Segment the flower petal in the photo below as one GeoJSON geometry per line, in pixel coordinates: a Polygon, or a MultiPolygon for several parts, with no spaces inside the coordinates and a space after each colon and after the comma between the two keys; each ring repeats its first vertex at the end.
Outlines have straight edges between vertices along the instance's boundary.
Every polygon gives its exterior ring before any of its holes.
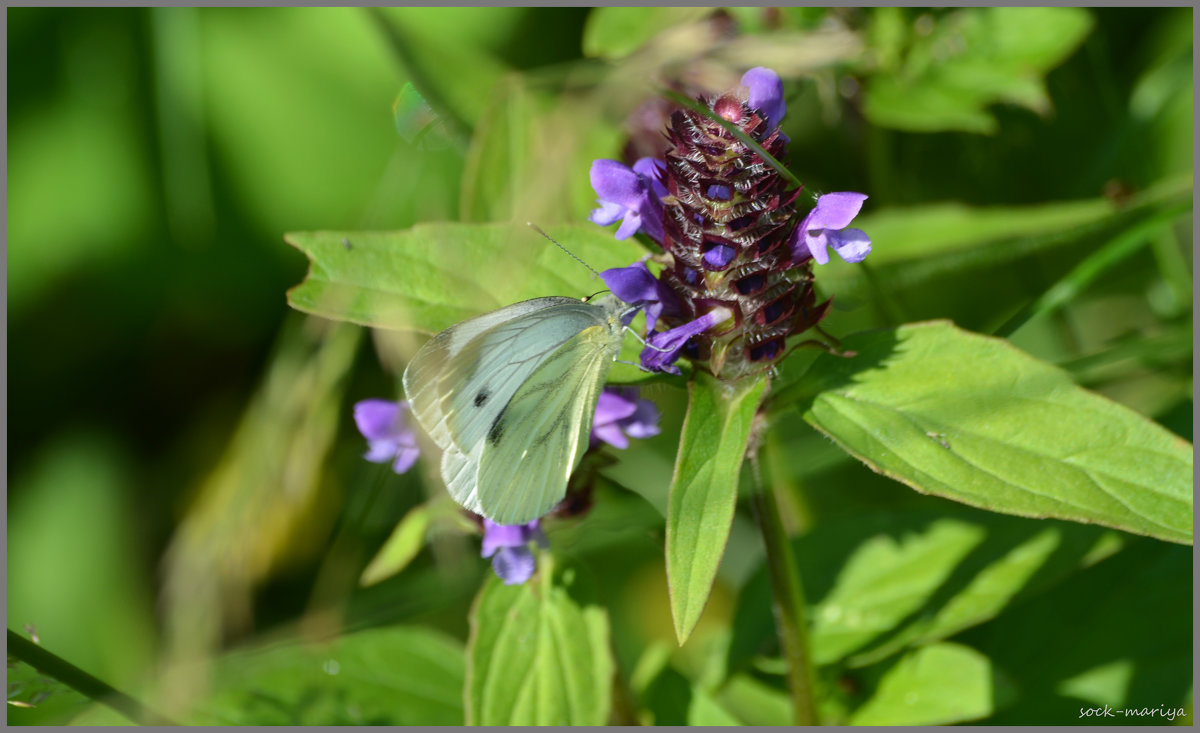
{"type": "Polygon", "coordinates": [[[411,447],[403,447],[395,452],[396,457],[393,463],[393,471],[398,474],[402,474],[408,471],[415,463],[418,458],[420,453],[419,449],[411,447]]]}
{"type": "Polygon", "coordinates": [[[600,208],[593,210],[589,216],[589,220],[601,226],[607,226],[621,219],[628,210],[619,204],[606,201],[598,201],[601,205],[600,208]]]}
{"type": "Polygon", "coordinates": [[[611,388],[605,388],[601,393],[597,401],[597,406],[595,411],[594,424],[599,425],[605,425],[615,423],[633,415],[637,409],[636,399],[631,399],[621,392],[611,388]]]}
{"type": "Polygon", "coordinates": [[[601,425],[594,425],[592,431],[592,438],[596,441],[601,441],[620,449],[626,449],[629,445],[628,440],[625,434],[617,423],[610,423],[601,425]]]}
{"type": "Polygon", "coordinates": [[[615,238],[619,240],[624,240],[636,234],[642,224],[642,217],[640,213],[630,210],[625,216],[620,226],[615,233],[615,238]]]}
{"type": "Polygon", "coordinates": [[[617,160],[598,159],[593,162],[590,171],[590,181],[599,198],[603,201],[619,204],[627,209],[637,208],[646,192],[646,185],[638,174],[617,160]]]}
{"type": "Polygon", "coordinates": [[[827,229],[840,230],[848,226],[861,209],[863,203],[868,197],[864,194],[853,192],[836,192],[823,195],[819,197],[815,208],[805,220],[807,230],[827,229]]]}
{"type": "Polygon", "coordinates": [[[669,192],[661,182],[666,171],[666,163],[653,157],[643,157],[634,163],[632,170],[644,178],[649,184],[651,191],[660,198],[667,196],[669,192]]]}
{"type": "Polygon", "coordinates": [[[398,403],[394,401],[379,399],[368,399],[356,403],[354,407],[354,418],[359,432],[369,441],[388,439],[394,437],[402,409],[407,407],[407,403],[398,403]]]}
{"type": "Polygon", "coordinates": [[[741,79],[741,84],[749,88],[748,106],[753,109],[757,109],[770,121],[768,132],[778,126],[786,113],[786,104],[783,98],[783,84],[777,73],[767,67],[755,67],[746,72],[741,79]]]}
{"type": "Polygon", "coordinates": [[[364,459],[373,463],[382,463],[391,460],[397,455],[398,447],[394,440],[387,438],[382,439],[368,441],[368,451],[363,456],[364,459]]]}
{"type": "Polygon", "coordinates": [[[730,245],[722,243],[718,243],[702,255],[703,262],[713,270],[724,270],[734,258],[737,253],[737,249],[730,245]]]}
{"type": "Polygon", "coordinates": [[[641,228],[654,242],[662,244],[664,232],[663,223],[663,205],[656,195],[647,194],[646,198],[643,202],[639,211],[641,228]]]}
{"type": "Polygon", "coordinates": [[[632,265],[622,268],[612,268],[601,273],[601,278],[617,298],[629,304],[641,307],[646,315],[648,329],[653,329],[658,318],[665,310],[674,313],[678,312],[678,300],[674,293],[651,274],[644,262],[637,262],[632,265]]]}
{"type": "Polygon", "coordinates": [[[711,184],[706,188],[705,196],[710,199],[723,202],[731,200],[732,196],[732,187],[721,184],[711,184]]]}
{"type": "Polygon", "coordinates": [[[813,259],[819,264],[823,265],[829,263],[829,256],[827,251],[828,241],[826,234],[828,230],[816,230],[816,234],[810,234],[806,235],[805,240],[806,245],[813,259]]]}
{"type": "Polygon", "coordinates": [[[520,547],[503,547],[493,558],[492,563],[495,574],[507,585],[519,585],[527,581],[533,574],[536,568],[536,559],[528,547],[522,546],[520,547]]]}
{"type": "Polygon", "coordinates": [[[829,233],[829,246],[844,260],[849,263],[857,263],[864,260],[871,250],[871,242],[869,238],[861,229],[846,228],[840,232],[829,233]]]}
{"type": "Polygon", "coordinates": [[[650,399],[639,399],[634,414],[622,421],[621,427],[628,436],[640,439],[651,437],[660,433],[660,429],[658,425],[660,414],[656,406],[650,399]]]}
{"type": "Polygon", "coordinates": [[[695,336],[732,317],[732,312],[726,308],[720,307],[688,323],[668,331],[651,335],[647,340],[647,345],[642,351],[640,356],[643,367],[655,371],[667,371],[671,373],[678,373],[677,369],[668,367],[679,358],[679,352],[691,337],[695,336]]]}
{"type": "Polygon", "coordinates": [[[644,262],[639,261],[627,267],[609,269],[600,273],[600,277],[613,294],[623,302],[633,304],[658,299],[657,281],[644,262]]]}
{"type": "Polygon", "coordinates": [[[526,535],[526,525],[499,525],[485,518],[481,552],[482,557],[489,557],[501,548],[522,546],[527,543],[528,539],[526,535]]]}

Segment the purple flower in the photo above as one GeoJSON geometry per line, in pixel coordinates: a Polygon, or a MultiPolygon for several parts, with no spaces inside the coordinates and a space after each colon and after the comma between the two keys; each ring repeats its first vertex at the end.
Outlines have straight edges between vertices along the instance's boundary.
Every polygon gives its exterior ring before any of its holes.
{"type": "Polygon", "coordinates": [[[659,413],[652,401],[638,398],[638,388],[622,388],[606,387],[602,392],[597,403],[590,440],[592,448],[603,442],[624,450],[628,445],[628,437],[642,439],[657,435],[660,431],[658,427],[659,413]]]}
{"type": "Polygon", "coordinates": [[[682,372],[677,367],[671,366],[680,356],[680,352],[689,339],[734,316],[728,308],[719,307],[698,318],[683,325],[665,332],[652,334],[647,340],[647,344],[640,354],[642,366],[650,371],[660,371],[678,375],[682,372]]]}
{"type": "Polygon", "coordinates": [[[536,519],[524,525],[498,525],[485,518],[481,557],[492,557],[492,563],[495,574],[507,585],[515,585],[524,583],[531,577],[536,567],[536,560],[528,546],[531,541],[544,547],[548,545],[539,525],[540,520],[536,519]]]}
{"type": "Polygon", "coordinates": [[[736,248],[731,245],[724,243],[716,243],[704,253],[702,259],[709,270],[718,271],[723,270],[727,267],[737,254],[736,248]]]}
{"type": "Polygon", "coordinates": [[[611,268],[599,274],[601,278],[616,297],[625,303],[641,307],[647,317],[647,329],[652,329],[665,309],[670,315],[679,311],[677,299],[673,291],[652,275],[644,262],[637,262],[632,265],[622,268],[611,268]]]}
{"type": "Polygon", "coordinates": [[[729,186],[720,184],[712,184],[707,187],[706,192],[706,196],[711,199],[724,202],[732,200],[733,191],[729,186]]]}
{"type": "Polygon", "coordinates": [[[606,227],[621,218],[622,222],[616,233],[616,239],[626,239],[641,230],[657,242],[661,243],[663,235],[663,206],[661,200],[668,193],[659,180],[666,164],[653,158],[642,158],[635,163],[632,169],[617,161],[600,159],[593,162],[590,173],[591,184],[599,197],[600,208],[593,211],[589,218],[592,222],[606,227]]]}
{"type": "Polygon", "coordinates": [[[392,460],[394,470],[398,475],[410,469],[420,455],[414,432],[407,425],[407,414],[411,408],[407,401],[396,402],[380,399],[366,399],[355,404],[354,417],[359,431],[367,439],[369,448],[364,458],[370,462],[383,463],[392,460]]]}
{"type": "Polygon", "coordinates": [[[766,133],[767,135],[778,126],[786,113],[786,104],[783,98],[783,87],[781,79],[776,72],[765,67],[755,67],[746,72],[741,79],[741,84],[749,89],[747,104],[750,108],[759,110],[769,123],[766,133]]]}
{"type": "Polygon", "coordinates": [[[809,255],[819,264],[825,264],[830,260],[826,248],[832,248],[841,258],[850,263],[861,262],[871,251],[871,241],[862,230],[846,228],[859,212],[863,203],[868,197],[864,194],[852,192],[837,192],[820,196],[815,207],[797,228],[790,241],[794,262],[799,262],[809,255]]]}

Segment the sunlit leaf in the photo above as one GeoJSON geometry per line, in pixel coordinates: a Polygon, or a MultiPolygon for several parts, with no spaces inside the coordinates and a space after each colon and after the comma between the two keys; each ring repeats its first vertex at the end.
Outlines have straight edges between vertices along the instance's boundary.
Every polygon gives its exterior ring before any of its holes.
{"type": "MultiPolygon", "coordinates": [[[[287,293],[292,307],[322,317],[376,327],[436,333],[462,320],[524,299],[554,295],[584,297],[605,289],[603,281],[524,225],[439,223],[418,225],[409,230],[394,232],[313,232],[288,234],[285,239],[308,255],[311,267],[306,280],[287,293]]],[[[616,241],[610,233],[592,224],[549,226],[547,232],[596,270],[627,266],[646,252],[633,240],[616,241]]]]}
{"type": "MultiPolygon", "coordinates": [[[[1160,211],[1191,201],[1192,177],[1188,175],[1167,180],[1140,193],[1123,208],[1107,197],[1042,203],[1028,206],[971,206],[961,203],[943,202],[910,207],[873,210],[870,202],[854,224],[870,234],[875,245],[867,261],[891,291],[911,287],[940,274],[978,271],[1108,232],[1114,233],[1160,211]]],[[[817,272],[820,285],[841,296],[862,286],[864,274],[861,267],[834,258],[817,272]]]]}
{"type": "Polygon", "coordinates": [[[1063,371],[1032,358],[1003,341],[960,331],[947,322],[928,322],[856,335],[844,341],[854,358],[821,356],[801,379],[777,395],[781,405],[796,400],[806,420],[868,466],[923,493],[929,493],[994,511],[1032,517],[1052,517],[1098,524],[1181,543],[1191,543],[1192,513],[1192,445],[1129,409],[1075,386],[1063,371]]]}
{"type": "Polygon", "coordinates": [[[695,21],[712,12],[712,8],[695,8],[600,7],[591,9],[583,38],[583,51],[586,56],[614,59],[626,56],[636,50],[668,26],[695,21]]]}
{"type": "MultiPolygon", "coordinates": [[[[793,549],[810,605],[810,642],[814,662],[823,665],[841,662],[852,668],[873,663],[907,647],[939,640],[996,617],[1015,603],[1043,592],[1077,571],[1119,550],[1121,535],[1110,530],[1057,521],[1035,521],[949,505],[946,511],[911,511],[864,515],[823,523],[793,541],[793,549]]],[[[728,665],[735,670],[774,642],[767,577],[764,568],[743,589],[734,618],[728,665]]]]}
{"type": "Polygon", "coordinates": [[[853,725],[932,725],[953,723],[984,718],[1011,699],[1012,693],[1000,679],[988,659],[977,651],[959,644],[940,643],[912,651],[902,657],[884,673],[871,697],[854,712],[849,722],[853,725]]]}
{"type": "MultiPolygon", "coordinates": [[[[998,102],[1019,104],[1043,113],[1050,110],[1042,76],[1072,53],[1091,30],[1092,21],[1088,11],[1077,8],[967,8],[936,16],[926,11],[909,32],[909,42],[898,73],[875,74],[867,82],[863,111],[874,124],[910,131],[925,132],[956,130],[980,133],[995,132],[997,123],[985,107],[998,102]]],[[[889,30],[876,35],[884,37],[906,29],[895,24],[895,14],[882,16],[889,30]]]]}
{"type": "Polygon", "coordinates": [[[419,505],[408,512],[398,524],[375,556],[363,571],[360,578],[360,585],[366,586],[375,584],[403,570],[417,554],[423,545],[431,519],[428,505],[419,505]]]}
{"type": "Polygon", "coordinates": [[[672,611],[677,637],[681,643],[687,639],[699,619],[708,598],[728,538],[738,491],[738,479],[754,417],[766,385],[764,378],[748,378],[734,385],[727,385],[698,372],[696,379],[689,383],[689,406],[682,433],[668,505],[666,559],[672,611]]]}
{"type": "Polygon", "coordinates": [[[570,568],[554,580],[548,566],[548,555],[542,555],[538,576],[523,585],[504,585],[497,577],[491,577],[476,600],[471,617],[471,636],[468,644],[467,723],[473,725],[602,725],[607,722],[611,700],[614,663],[611,655],[607,614],[602,607],[578,600],[571,594],[579,580],[570,568]]]}
{"type": "Polygon", "coordinates": [[[343,636],[331,642],[311,644],[286,643],[229,655],[217,661],[214,692],[203,701],[187,723],[206,725],[461,725],[463,720],[461,692],[464,678],[464,653],[461,643],[432,629],[417,627],[393,627],[373,629],[343,636]]]}
{"type": "Polygon", "coordinates": [[[728,680],[716,696],[723,708],[746,725],[759,726],[789,726],[793,724],[793,708],[788,692],[767,685],[747,674],[736,674],[728,680]]]}
{"type": "MultiPolygon", "coordinates": [[[[818,664],[851,656],[848,662],[856,666],[884,657],[904,646],[943,638],[996,616],[1015,600],[1120,547],[1113,536],[1099,529],[1057,522],[1041,524],[1020,519],[972,513],[963,517],[900,516],[888,529],[864,540],[839,568],[835,586],[813,606],[812,652],[818,664]]],[[[814,550],[837,530],[855,532],[844,526],[825,528],[800,544],[803,550],[814,550]]]]}
{"type": "MultiPolygon", "coordinates": [[[[986,721],[990,724],[1017,724],[1033,720],[1050,725],[1080,725],[1079,708],[1106,705],[1154,711],[1141,717],[1123,720],[1157,725],[1167,721],[1167,712],[1180,709],[1190,697],[1193,672],[1193,592],[1190,576],[1193,566],[1193,549],[1145,540],[1134,540],[1127,549],[1079,574],[1057,588],[959,637],[1020,680],[1019,697],[1012,706],[986,721]]],[[[1174,713],[1175,723],[1191,724],[1190,709],[1184,719],[1174,713]]]]}

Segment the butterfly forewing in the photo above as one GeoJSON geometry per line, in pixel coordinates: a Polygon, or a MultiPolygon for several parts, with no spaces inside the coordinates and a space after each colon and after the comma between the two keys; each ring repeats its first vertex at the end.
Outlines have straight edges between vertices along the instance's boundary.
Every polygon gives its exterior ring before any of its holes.
{"type": "MultiPolygon", "coordinates": [[[[403,379],[405,392],[412,406],[414,415],[436,444],[445,449],[452,439],[449,425],[443,412],[443,394],[445,390],[441,385],[442,379],[458,363],[471,370],[476,364],[460,358],[465,347],[488,331],[511,321],[519,321],[524,317],[553,306],[576,302],[571,299],[550,297],[521,302],[462,322],[435,335],[418,352],[406,369],[403,379]]],[[[502,407],[502,403],[488,407],[497,411],[502,407]]]]}
{"type": "Polygon", "coordinates": [[[522,524],[544,515],[563,497],[570,474],[586,448],[599,391],[620,345],[619,332],[615,341],[605,324],[582,331],[546,358],[517,391],[497,418],[486,438],[481,458],[477,494],[486,515],[499,524],[522,524]]]}

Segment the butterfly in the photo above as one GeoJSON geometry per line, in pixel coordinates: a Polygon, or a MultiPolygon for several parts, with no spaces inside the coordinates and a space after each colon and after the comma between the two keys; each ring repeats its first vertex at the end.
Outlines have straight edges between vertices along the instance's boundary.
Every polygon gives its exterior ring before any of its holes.
{"type": "Polygon", "coordinates": [[[442,450],[441,475],[451,495],[460,505],[501,525],[524,524],[544,515],[565,496],[568,479],[587,448],[597,401],[612,364],[620,350],[626,325],[636,308],[608,294],[592,302],[563,297],[544,297],[520,302],[460,323],[433,336],[417,353],[404,372],[403,385],[416,420],[442,450]]]}

